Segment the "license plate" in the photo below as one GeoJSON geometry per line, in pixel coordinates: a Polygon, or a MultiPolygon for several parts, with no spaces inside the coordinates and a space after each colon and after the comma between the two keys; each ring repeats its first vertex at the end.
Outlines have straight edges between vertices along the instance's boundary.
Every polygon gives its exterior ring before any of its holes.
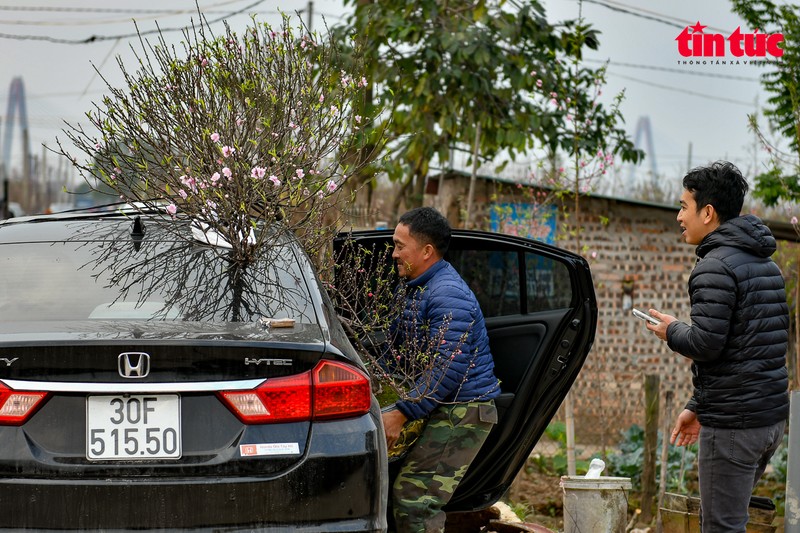
{"type": "Polygon", "coordinates": [[[86,455],[89,460],[123,460],[172,459],[181,457],[180,408],[180,400],[178,395],[155,395],[87,396],[87,436],[86,455]]]}

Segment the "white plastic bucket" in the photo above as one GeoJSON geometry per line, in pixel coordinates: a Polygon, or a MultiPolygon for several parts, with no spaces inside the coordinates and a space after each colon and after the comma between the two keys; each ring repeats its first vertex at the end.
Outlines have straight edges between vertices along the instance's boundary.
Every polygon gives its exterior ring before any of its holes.
{"type": "Polygon", "coordinates": [[[626,490],[630,490],[632,486],[630,478],[616,477],[601,477],[594,479],[588,479],[582,476],[562,476],[560,484],[563,494],[564,533],[625,533],[627,524],[627,497],[626,490]]]}

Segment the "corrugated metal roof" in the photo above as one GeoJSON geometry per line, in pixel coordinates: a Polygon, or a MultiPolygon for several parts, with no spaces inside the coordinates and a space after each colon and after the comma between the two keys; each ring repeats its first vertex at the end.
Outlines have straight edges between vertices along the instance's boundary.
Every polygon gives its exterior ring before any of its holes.
{"type": "MultiPolygon", "coordinates": [[[[763,219],[764,223],[769,227],[776,239],[785,241],[800,242],[800,236],[795,228],[791,223],[767,219],[763,219]]],[[[673,205],[638,200],[620,197],[616,197],[598,194],[589,194],[585,196],[638,206],[661,210],[672,211],[677,211],[678,207],[677,203],[673,205]]],[[[485,175],[476,174],[476,178],[487,181],[491,181],[509,184],[526,186],[526,184],[514,179],[485,175]]],[[[455,169],[439,172],[441,173],[430,177],[435,178],[439,176],[459,176],[467,178],[471,177],[471,173],[455,169]]],[[[533,185],[527,184],[527,186],[533,186],[540,189],[553,190],[553,188],[541,185],[533,185]]]]}

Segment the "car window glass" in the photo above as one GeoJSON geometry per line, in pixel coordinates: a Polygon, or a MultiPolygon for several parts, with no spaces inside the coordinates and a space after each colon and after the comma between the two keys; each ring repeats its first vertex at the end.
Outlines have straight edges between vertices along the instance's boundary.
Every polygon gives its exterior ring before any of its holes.
{"type": "Polygon", "coordinates": [[[34,243],[7,245],[0,261],[0,321],[142,320],[234,322],[251,322],[263,318],[292,318],[301,322],[311,322],[314,315],[306,282],[290,248],[281,246],[283,253],[275,253],[269,261],[238,269],[223,255],[209,247],[199,247],[187,242],[145,243],[133,254],[130,243],[103,242],[34,243]]]}
{"type": "Polygon", "coordinates": [[[520,298],[520,252],[512,250],[449,250],[448,259],[468,283],[479,302],[485,317],[502,316],[564,308],[571,306],[572,296],[572,289],[567,267],[559,261],[528,252],[524,253],[524,263],[526,268],[524,297],[520,298]]]}
{"type": "Polygon", "coordinates": [[[567,267],[562,263],[553,259],[526,252],[525,257],[527,275],[526,280],[527,307],[528,312],[532,312],[564,308],[570,307],[572,299],[572,287],[567,267]]]}
{"type": "Polygon", "coordinates": [[[485,317],[512,315],[522,313],[521,306],[519,284],[519,264],[518,253],[514,251],[462,250],[450,250],[449,255],[449,260],[469,285],[478,300],[485,317]]]}

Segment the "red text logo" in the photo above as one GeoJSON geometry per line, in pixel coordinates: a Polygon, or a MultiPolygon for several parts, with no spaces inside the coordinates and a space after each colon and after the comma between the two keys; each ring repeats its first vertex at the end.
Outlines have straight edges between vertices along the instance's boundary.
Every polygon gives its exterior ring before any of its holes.
{"type": "Polygon", "coordinates": [[[686,27],[675,39],[678,43],[678,52],[684,57],[724,57],[728,51],[735,57],[765,57],[769,55],[776,57],[781,57],[784,51],[780,45],[784,40],[784,35],[779,33],[769,34],[759,33],[757,29],[752,33],[742,33],[740,26],[727,37],[722,34],[703,32],[706,27],[698,21],[695,25],[686,27]]]}

